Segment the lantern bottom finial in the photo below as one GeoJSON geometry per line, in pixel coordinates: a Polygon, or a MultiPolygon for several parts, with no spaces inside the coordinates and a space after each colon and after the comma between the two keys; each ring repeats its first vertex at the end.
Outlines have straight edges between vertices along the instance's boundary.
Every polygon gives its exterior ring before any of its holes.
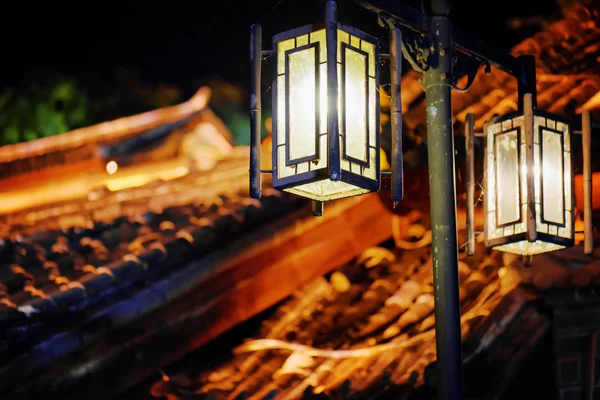
{"type": "Polygon", "coordinates": [[[567,246],[542,241],[538,240],[534,242],[530,242],[526,240],[521,241],[493,247],[494,251],[495,250],[512,253],[523,256],[531,256],[558,250],[565,248],[567,246]]]}
{"type": "Polygon", "coordinates": [[[341,181],[333,181],[329,179],[325,179],[318,181],[304,184],[284,189],[285,191],[307,198],[317,201],[322,202],[360,195],[371,192],[372,190],[360,187],[341,181]]]}

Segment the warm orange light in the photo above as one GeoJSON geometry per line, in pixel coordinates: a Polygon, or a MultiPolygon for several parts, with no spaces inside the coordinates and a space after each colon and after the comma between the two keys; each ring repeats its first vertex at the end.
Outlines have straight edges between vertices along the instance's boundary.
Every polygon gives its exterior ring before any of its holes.
{"type": "Polygon", "coordinates": [[[107,173],[111,175],[117,172],[118,168],[118,164],[115,161],[111,161],[107,163],[106,168],[107,173]]]}

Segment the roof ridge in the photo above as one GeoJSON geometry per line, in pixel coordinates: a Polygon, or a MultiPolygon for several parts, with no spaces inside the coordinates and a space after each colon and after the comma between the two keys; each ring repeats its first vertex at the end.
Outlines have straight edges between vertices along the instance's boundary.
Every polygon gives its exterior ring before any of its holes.
{"type": "Polygon", "coordinates": [[[513,47],[510,52],[514,56],[529,54],[536,57],[539,69],[557,73],[562,73],[580,66],[582,60],[591,53],[597,52],[599,48],[598,43],[600,39],[600,0],[594,0],[585,4],[580,4],[563,18],[554,22],[542,31],[536,33],[513,47]]]}
{"type": "Polygon", "coordinates": [[[105,139],[114,139],[131,134],[143,132],[162,124],[176,121],[185,118],[194,113],[206,108],[211,94],[210,88],[202,87],[188,100],[177,105],[149,111],[143,113],[125,117],[74,130],[53,136],[37,139],[33,141],[0,147],[0,162],[8,162],[17,159],[23,159],[53,151],[76,147],[85,144],[105,139]]]}

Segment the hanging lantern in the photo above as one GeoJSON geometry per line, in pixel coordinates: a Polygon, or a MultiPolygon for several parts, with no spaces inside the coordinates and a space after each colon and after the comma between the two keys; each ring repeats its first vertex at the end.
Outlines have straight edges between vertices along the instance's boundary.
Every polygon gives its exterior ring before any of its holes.
{"type": "Polygon", "coordinates": [[[485,165],[485,241],[487,246],[502,251],[528,256],[560,249],[574,245],[573,224],[574,219],[569,124],[554,116],[533,110],[531,93],[524,96],[524,111],[486,123],[484,134],[486,140],[485,165]]]}
{"type": "MultiPolygon", "coordinates": [[[[318,215],[322,212],[322,202],[377,191],[380,185],[379,67],[378,42],[376,38],[354,28],[337,22],[335,1],[327,1],[325,26],[309,25],[278,34],[273,37],[273,56],[275,67],[272,89],[273,97],[272,181],[273,187],[315,200],[313,212],[318,215]]],[[[252,197],[260,197],[259,161],[260,157],[260,108],[260,27],[254,25],[252,32],[252,47],[253,81],[251,101],[252,130],[250,179],[252,197]]],[[[402,174],[401,159],[393,164],[392,184],[396,201],[402,198],[402,174]]],[[[401,110],[393,116],[394,138],[401,136],[401,110]]],[[[392,83],[398,85],[401,62],[393,60],[392,83]]],[[[400,149],[393,154],[401,156],[401,140],[394,140],[394,145],[400,149]]],[[[399,30],[391,36],[400,47],[399,30]]],[[[393,100],[400,104],[399,89],[393,100]]],[[[400,51],[393,54],[402,57],[400,51]]]]}

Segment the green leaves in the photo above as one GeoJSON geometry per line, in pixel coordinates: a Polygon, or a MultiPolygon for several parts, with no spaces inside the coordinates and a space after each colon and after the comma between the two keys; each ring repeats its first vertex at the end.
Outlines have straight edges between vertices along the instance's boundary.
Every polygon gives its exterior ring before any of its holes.
{"type": "Polygon", "coordinates": [[[181,100],[181,94],[178,88],[172,85],[143,83],[137,74],[129,73],[108,79],[82,75],[77,77],[57,74],[44,70],[33,70],[27,72],[21,83],[0,92],[0,145],[17,143],[54,135],[106,121],[150,110],[175,104],[181,100]]]}
{"type": "Polygon", "coordinates": [[[21,85],[6,90],[0,94],[0,145],[12,144],[24,141],[28,141],[65,132],[85,125],[89,123],[87,116],[87,97],[85,91],[81,90],[74,79],[62,78],[56,79],[43,75],[28,74],[21,85]]]}

